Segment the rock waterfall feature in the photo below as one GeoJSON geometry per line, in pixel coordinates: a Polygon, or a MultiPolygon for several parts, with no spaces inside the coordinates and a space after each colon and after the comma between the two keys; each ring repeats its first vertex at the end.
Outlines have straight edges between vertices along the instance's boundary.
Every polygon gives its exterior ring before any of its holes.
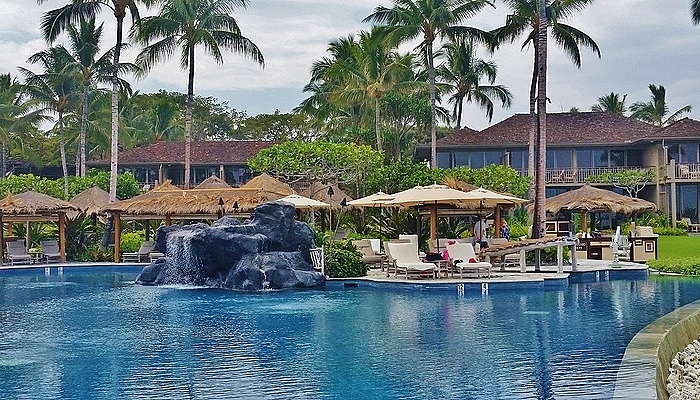
{"type": "Polygon", "coordinates": [[[257,206],[251,219],[242,223],[234,218],[224,217],[209,225],[202,223],[180,226],[164,226],[159,228],[155,236],[156,247],[166,255],[146,266],[136,279],[136,283],[146,285],[175,285],[179,284],[243,290],[283,289],[294,288],[319,288],[325,286],[325,277],[312,267],[309,251],[313,246],[313,233],[306,223],[295,221],[295,209],[291,204],[283,202],[271,202],[257,206]]]}

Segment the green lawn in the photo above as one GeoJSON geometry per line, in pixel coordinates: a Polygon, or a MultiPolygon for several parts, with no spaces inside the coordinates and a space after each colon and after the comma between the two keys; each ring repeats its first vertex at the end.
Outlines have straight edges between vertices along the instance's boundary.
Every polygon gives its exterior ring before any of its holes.
{"type": "Polygon", "coordinates": [[[688,257],[693,257],[700,258],[700,236],[659,236],[657,245],[658,245],[658,260],[664,260],[688,257]]]}

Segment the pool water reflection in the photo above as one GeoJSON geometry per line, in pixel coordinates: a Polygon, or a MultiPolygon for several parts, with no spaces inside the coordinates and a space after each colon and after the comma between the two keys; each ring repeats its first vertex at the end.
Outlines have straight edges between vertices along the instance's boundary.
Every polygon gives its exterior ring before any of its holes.
{"type": "Polygon", "coordinates": [[[240,398],[261,399],[397,399],[456,398],[487,399],[597,399],[613,397],[615,375],[627,343],[641,328],[673,309],[700,298],[700,280],[652,276],[645,280],[625,280],[571,284],[564,290],[530,291],[495,291],[458,296],[456,291],[416,291],[368,288],[347,288],[331,283],[326,291],[243,293],[210,289],[143,287],[131,284],[137,272],[68,271],[61,276],[26,275],[0,276],[0,397],[19,399],[53,398],[74,399],[148,398],[153,399],[193,398],[200,399],[240,398]]]}

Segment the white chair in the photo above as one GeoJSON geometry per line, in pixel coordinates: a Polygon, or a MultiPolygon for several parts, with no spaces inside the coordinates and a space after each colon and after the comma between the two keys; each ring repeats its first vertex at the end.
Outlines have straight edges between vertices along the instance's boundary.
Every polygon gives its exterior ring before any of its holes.
{"type": "Polygon", "coordinates": [[[417,277],[435,277],[436,264],[430,263],[422,262],[415,251],[414,243],[399,243],[389,242],[387,245],[388,254],[394,260],[395,266],[395,276],[398,276],[399,272],[402,272],[408,280],[409,275],[413,275],[417,277]]]}
{"type": "Polygon", "coordinates": [[[322,247],[309,249],[310,256],[314,270],[320,272],[325,276],[325,261],[324,246],[320,246],[322,247]]]}
{"type": "Polygon", "coordinates": [[[443,238],[439,238],[434,240],[430,240],[429,245],[429,250],[434,253],[439,252],[445,249],[447,244],[450,242],[456,242],[459,240],[455,239],[443,238]]]}
{"type": "Polygon", "coordinates": [[[420,251],[418,241],[418,235],[414,234],[400,234],[399,237],[400,240],[409,240],[411,244],[412,244],[417,255],[421,258],[425,257],[426,255],[424,252],[420,251]]]}
{"type": "Polygon", "coordinates": [[[464,272],[474,272],[478,275],[482,272],[486,272],[488,277],[490,278],[492,265],[488,262],[479,262],[473,247],[470,243],[456,243],[447,245],[447,250],[449,254],[450,260],[455,271],[459,271],[460,275],[460,279],[464,277],[464,272]]]}

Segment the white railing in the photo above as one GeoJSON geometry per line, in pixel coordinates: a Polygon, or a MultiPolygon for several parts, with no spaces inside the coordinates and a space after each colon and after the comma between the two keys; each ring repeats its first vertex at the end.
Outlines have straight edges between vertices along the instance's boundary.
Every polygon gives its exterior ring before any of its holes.
{"type": "Polygon", "coordinates": [[[676,164],[675,177],[678,180],[700,180],[700,163],[684,163],[682,164],[676,164]]]}

